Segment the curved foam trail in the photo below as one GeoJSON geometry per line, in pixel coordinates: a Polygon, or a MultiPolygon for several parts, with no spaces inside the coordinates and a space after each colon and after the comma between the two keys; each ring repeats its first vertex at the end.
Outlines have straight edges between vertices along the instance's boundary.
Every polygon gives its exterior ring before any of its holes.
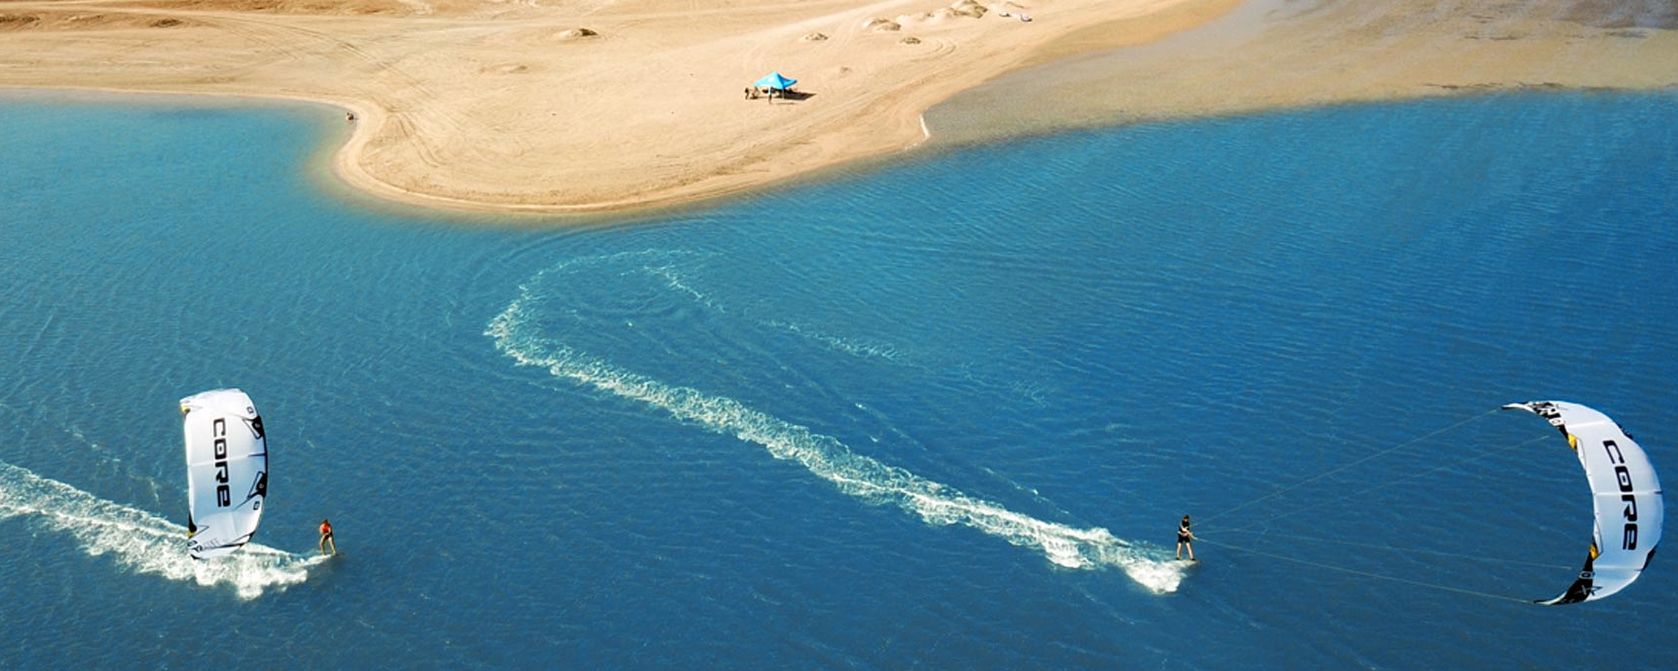
{"type": "Polygon", "coordinates": [[[45,478],[23,468],[0,461],[0,520],[20,517],[38,527],[68,534],[90,556],[110,556],[121,565],[140,573],[156,574],[175,581],[192,581],[204,586],[229,585],[241,599],[255,599],[269,589],[281,589],[307,580],[309,567],[325,562],[326,557],[300,555],[250,543],[231,556],[209,561],[195,561],[187,555],[184,542],[186,529],[153,514],[102,499],[64,483],[45,478]]]}
{"type": "MultiPolygon", "coordinates": [[[[894,362],[900,357],[897,349],[889,345],[875,344],[819,332],[791,322],[771,320],[757,322],[763,326],[781,330],[802,338],[819,343],[832,350],[862,358],[876,358],[894,362]]],[[[642,271],[662,277],[670,289],[685,294],[698,303],[719,313],[729,314],[727,307],[689,284],[684,276],[671,264],[657,266],[645,266],[642,271]]]]}
{"type": "Polygon", "coordinates": [[[900,358],[896,348],[889,345],[873,344],[854,339],[830,335],[802,327],[795,323],[780,321],[765,321],[762,325],[783,330],[799,337],[821,343],[832,350],[862,358],[874,358],[895,362],[900,358]]]}
{"type": "Polygon", "coordinates": [[[775,458],[795,461],[843,492],[875,504],[893,504],[932,524],[962,524],[1003,539],[1016,546],[1036,548],[1057,565],[1073,569],[1118,568],[1142,586],[1158,594],[1176,591],[1184,571],[1164,550],[1144,548],[1115,536],[1104,528],[1076,528],[1027,516],[854,452],[837,439],[773,417],[729,398],[709,395],[693,388],[668,385],[648,377],[625,371],[531,331],[528,305],[536,298],[529,284],[520,287],[520,297],[492,320],[484,334],[493,338],[498,349],[521,365],[544,367],[553,375],[661,409],[679,419],[695,422],[710,430],[764,446],[775,458]]]}

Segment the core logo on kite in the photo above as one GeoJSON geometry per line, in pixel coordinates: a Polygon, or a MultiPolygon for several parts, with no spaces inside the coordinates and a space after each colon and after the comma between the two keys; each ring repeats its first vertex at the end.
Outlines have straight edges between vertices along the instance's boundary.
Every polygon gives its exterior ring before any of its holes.
{"type": "Polygon", "coordinates": [[[1625,521],[1622,540],[1622,549],[1633,550],[1637,548],[1637,501],[1633,491],[1631,476],[1624,459],[1615,441],[1607,440],[1603,442],[1605,451],[1614,467],[1616,481],[1621,492],[1621,501],[1626,504],[1621,515],[1625,521]]]}

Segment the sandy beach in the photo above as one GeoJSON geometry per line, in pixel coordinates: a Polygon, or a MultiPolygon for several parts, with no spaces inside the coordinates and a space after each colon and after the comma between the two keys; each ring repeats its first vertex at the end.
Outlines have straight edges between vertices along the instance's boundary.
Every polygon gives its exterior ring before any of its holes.
{"type": "Polygon", "coordinates": [[[330,102],[353,112],[353,133],[334,158],[334,169],[347,183],[378,196],[415,204],[464,210],[585,213],[669,206],[759,188],[846,162],[885,157],[936,141],[967,142],[1141,119],[1529,87],[1646,89],[1678,85],[1678,10],[1668,5],[1545,1],[1512,8],[1498,2],[1391,3],[1207,0],[1119,0],[811,2],[640,0],[563,3],[394,0],[0,0],[0,86],[272,97],[330,102]],[[745,87],[772,70],[800,80],[792,99],[746,98],[745,87]]]}
{"type": "Polygon", "coordinates": [[[1048,49],[1042,59],[1060,58],[1047,66],[1026,68],[953,98],[927,115],[940,141],[953,143],[989,141],[1001,134],[1029,134],[1137,120],[1228,114],[1277,108],[1526,90],[1648,90],[1678,86],[1678,7],[1668,3],[1561,2],[1550,0],[1519,6],[1481,0],[1447,3],[1402,1],[1375,3],[1250,0],[1232,12],[1199,28],[1145,46],[1072,55],[1048,49]]]}

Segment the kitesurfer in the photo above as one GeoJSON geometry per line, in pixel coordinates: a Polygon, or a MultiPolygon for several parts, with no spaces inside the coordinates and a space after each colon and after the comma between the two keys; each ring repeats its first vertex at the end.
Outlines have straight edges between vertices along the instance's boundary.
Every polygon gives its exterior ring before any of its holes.
{"type": "Polygon", "coordinates": [[[323,518],[319,528],[320,536],[319,546],[321,554],[327,554],[336,555],[336,549],[332,527],[328,519],[323,518]],[[328,552],[328,546],[332,549],[328,552]]]}
{"type": "Polygon", "coordinates": [[[1181,561],[1183,550],[1187,547],[1190,561],[1197,561],[1194,556],[1192,544],[1194,536],[1191,530],[1191,520],[1189,515],[1184,515],[1180,523],[1177,535],[1177,543],[1176,558],[1181,561]]]}

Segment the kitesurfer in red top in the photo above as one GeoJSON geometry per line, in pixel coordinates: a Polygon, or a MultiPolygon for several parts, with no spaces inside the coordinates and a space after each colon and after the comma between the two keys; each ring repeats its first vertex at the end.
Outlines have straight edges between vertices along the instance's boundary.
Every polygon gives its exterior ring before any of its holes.
{"type": "Polygon", "coordinates": [[[319,547],[322,554],[336,555],[336,547],[333,534],[333,530],[329,520],[323,518],[319,528],[320,536],[319,547]],[[328,552],[328,546],[332,549],[328,552]]]}

